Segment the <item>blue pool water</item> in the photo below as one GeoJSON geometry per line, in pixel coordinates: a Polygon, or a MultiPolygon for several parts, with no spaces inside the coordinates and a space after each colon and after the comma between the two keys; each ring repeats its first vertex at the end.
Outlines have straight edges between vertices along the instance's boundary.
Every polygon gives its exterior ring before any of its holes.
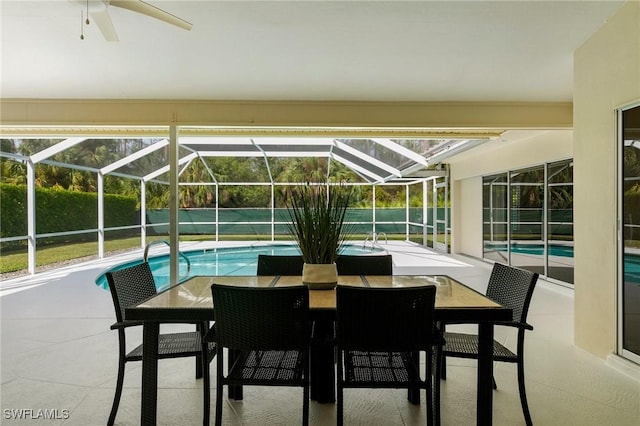
{"type": "MultiPolygon", "coordinates": [[[[191,276],[204,275],[226,276],[255,275],[257,267],[257,259],[259,254],[278,255],[300,255],[297,246],[272,244],[268,245],[237,247],[231,247],[181,252],[190,260],[190,268],[188,272],[186,260],[180,256],[180,279],[183,280],[191,276]]],[[[159,291],[165,289],[169,284],[169,254],[155,257],[150,257],[148,261],[155,279],[156,285],[159,291]]],[[[349,255],[366,254],[383,251],[382,249],[352,245],[347,245],[341,253],[349,255]]],[[[117,265],[109,270],[111,271],[122,269],[141,263],[141,259],[117,265]]],[[[104,273],[96,279],[96,284],[103,289],[109,289],[104,273]]]]}

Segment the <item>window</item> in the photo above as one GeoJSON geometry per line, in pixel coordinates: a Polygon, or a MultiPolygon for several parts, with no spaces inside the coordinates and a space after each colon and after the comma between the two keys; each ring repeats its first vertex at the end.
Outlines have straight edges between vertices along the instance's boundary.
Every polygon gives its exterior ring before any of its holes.
{"type": "Polygon", "coordinates": [[[488,176],[483,178],[483,232],[484,236],[483,247],[483,258],[503,263],[508,263],[507,239],[508,235],[507,228],[508,224],[507,220],[508,202],[508,189],[507,174],[503,173],[498,175],[488,176]]]}
{"type": "Polygon", "coordinates": [[[483,177],[483,258],[520,267],[568,284],[573,284],[573,160],[564,160],[557,162],[483,177]]]}

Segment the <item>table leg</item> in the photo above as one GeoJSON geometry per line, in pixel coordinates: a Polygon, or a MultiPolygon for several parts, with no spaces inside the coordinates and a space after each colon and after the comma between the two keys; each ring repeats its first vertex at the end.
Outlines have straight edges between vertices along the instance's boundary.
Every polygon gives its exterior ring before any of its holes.
{"type": "Polygon", "coordinates": [[[477,425],[492,425],[492,419],[493,375],[493,351],[494,329],[493,323],[480,323],[478,329],[478,351],[477,384],[477,425]]]}
{"type": "MultiPolygon", "coordinates": [[[[409,387],[408,390],[408,398],[409,402],[416,405],[420,405],[420,387],[409,387]]],[[[420,362],[420,352],[412,352],[410,355],[413,363],[419,368],[420,362]]]]}
{"type": "Polygon", "coordinates": [[[333,322],[325,320],[315,320],[314,327],[313,337],[310,349],[310,398],[320,403],[331,403],[335,402],[335,369],[334,365],[335,361],[335,347],[333,341],[333,322]]]}
{"type": "Polygon", "coordinates": [[[158,360],[157,356],[158,352],[159,326],[158,322],[146,321],[143,326],[143,343],[142,366],[142,390],[141,413],[141,425],[155,425],[157,413],[157,374],[158,360]]]}

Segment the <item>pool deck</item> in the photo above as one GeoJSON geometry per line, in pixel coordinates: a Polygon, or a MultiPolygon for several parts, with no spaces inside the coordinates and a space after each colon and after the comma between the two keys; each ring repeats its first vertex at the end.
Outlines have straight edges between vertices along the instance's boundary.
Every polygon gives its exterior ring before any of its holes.
{"type": "MultiPolygon", "coordinates": [[[[117,368],[117,334],[108,328],[115,321],[110,293],[94,285],[95,278],[113,265],[141,258],[142,249],[108,259],[93,261],[0,282],[1,386],[0,390],[1,424],[105,425],[111,407],[117,368]],[[13,410],[32,409],[33,418],[39,409],[57,410],[60,420],[12,419],[13,410]]],[[[640,418],[640,373],[615,357],[603,361],[573,345],[573,290],[540,280],[533,297],[529,317],[536,330],[527,334],[525,358],[529,403],[535,425],[637,425],[640,418]]],[[[444,255],[407,243],[391,241],[380,245],[393,255],[394,274],[447,274],[484,293],[491,268],[489,263],[466,257],[444,255]]],[[[159,362],[159,425],[201,424],[201,380],[194,380],[194,360],[176,359],[159,362]]],[[[247,388],[244,401],[225,401],[224,425],[301,424],[301,391],[297,389],[247,388]]],[[[407,404],[404,392],[391,390],[352,390],[345,393],[345,424],[392,425],[425,424],[424,404],[418,407],[407,404]]],[[[442,386],[442,425],[475,425],[475,365],[474,361],[453,359],[448,362],[448,379],[442,386]]],[[[494,425],[524,425],[518,394],[515,365],[497,362],[494,374],[499,388],[494,393],[494,425]]],[[[127,365],[124,389],[116,424],[139,425],[140,393],[140,362],[127,365]]],[[[335,405],[311,402],[310,423],[314,425],[335,425],[335,405]]],[[[511,330],[496,330],[496,339],[513,348],[515,336],[511,330]]],[[[180,246],[182,250],[238,245],[226,243],[190,243],[180,246]]],[[[130,337],[130,344],[140,342],[141,332],[134,332],[130,337]]]]}

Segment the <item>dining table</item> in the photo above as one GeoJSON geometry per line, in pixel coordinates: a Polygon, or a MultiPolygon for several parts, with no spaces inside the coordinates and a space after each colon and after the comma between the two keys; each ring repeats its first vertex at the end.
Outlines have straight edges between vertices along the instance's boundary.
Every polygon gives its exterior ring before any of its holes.
{"type": "MultiPolygon", "coordinates": [[[[195,276],[173,286],[134,306],[125,308],[125,319],[143,322],[141,425],[156,424],[157,409],[158,341],[160,323],[170,321],[214,321],[214,305],[211,292],[211,284],[219,284],[258,287],[268,287],[302,285],[302,276],[195,276]]],[[[493,344],[495,323],[511,320],[512,311],[448,275],[352,275],[338,277],[338,285],[395,288],[429,285],[436,286],[435,320],[447,323],[478,323],[478,341],[476,419],[477,425],[491,425],[493,408],[493,344]]],[[[312,339],[310,375],[310,398],[320,403],[330,403],[335,401],[335,388],[334,349],[330,339],[322,336],[332,336],[332,327],[336,311],[336,289],[310,290],[309,295],[310,318],[314,321],[314,335],[312,339]]],[[[242,399],[242,388],[229,388],[229,398],[242,399]]],[[[419,403],[419,394],[409,392],[409,400],[413,403],[419,403]]]]}

